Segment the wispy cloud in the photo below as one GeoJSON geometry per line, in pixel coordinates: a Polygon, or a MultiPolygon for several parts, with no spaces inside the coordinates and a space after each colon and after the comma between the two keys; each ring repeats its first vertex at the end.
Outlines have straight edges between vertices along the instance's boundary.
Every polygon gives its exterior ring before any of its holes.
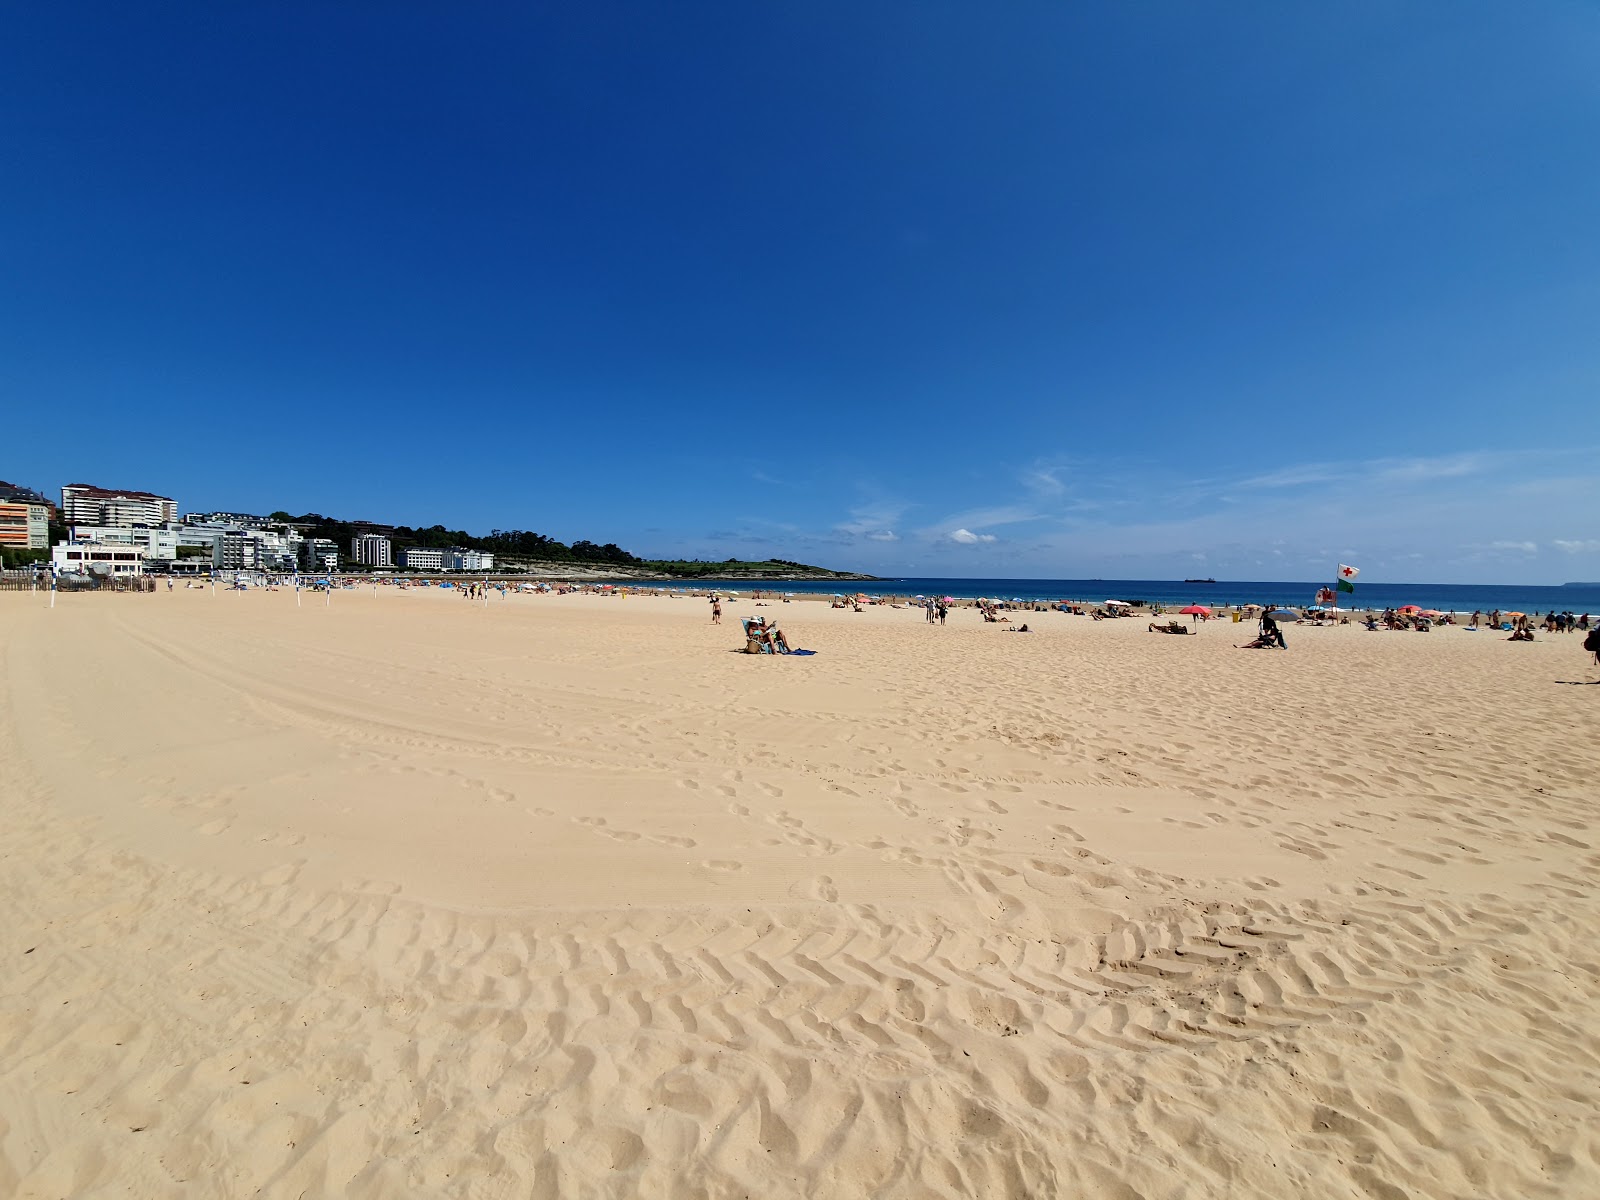
{"type": "Polygon", "coordinates": [[[1600,553],[1600,539],[1569,540],[1565,539],[1552,539],[1551,545],[1565,554],[1600,553]]]}

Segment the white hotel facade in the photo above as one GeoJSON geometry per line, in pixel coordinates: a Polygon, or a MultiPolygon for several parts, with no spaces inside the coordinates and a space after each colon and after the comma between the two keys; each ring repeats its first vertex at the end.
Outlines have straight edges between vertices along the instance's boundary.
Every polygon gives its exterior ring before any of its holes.
{"type": "Polygon", "coordinates": [[[482,552],[471,550],[446,550],[434,548],[412,547],[401,551],[405,568],[409,570],[480,572],[494,570],[494,556],[492,552],[482,552]]]}
{"type": "Polygon", "coordinates": [[[392,544],[389,538],[378,534],[364,534],[353,537],[351,547],[353,560],[359,564],[376,567],[389,567],[393,566],[392,544]]]}

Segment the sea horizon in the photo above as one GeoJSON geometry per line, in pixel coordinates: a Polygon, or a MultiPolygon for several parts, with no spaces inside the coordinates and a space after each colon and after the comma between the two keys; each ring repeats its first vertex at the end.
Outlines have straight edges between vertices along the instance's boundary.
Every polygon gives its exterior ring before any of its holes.
{"type": "MultiPolygon", "coordinates": [[[[713,587],[728,591],[882,596],[946,595],[959,599],[991,598],[1027,602],[1065,601],[1099,603],[1112,599],[1164,605],[1197,603],[1217,607],[1255,603],[1302,607],[1315,603],[1318,589],[1335,586],[1332,581],[1219,581],[1208,582],[1095,578],[1030,579],[1011,577],[902,576],[866,581],[764,581],[713,578],[675,582],[667,586],[700,589],[713,587]]],[[[1600,612],[1600,583],[1550,585],[1385,583],[1357,583],[1353,593],[1337,593],[1337,607],[1355,610],[1381,609],[1409,604],[1459,613],[1493,610],[1600,612]]],[[[638,586],[641,580],[617,580],[613,583],[638,586]]]]}

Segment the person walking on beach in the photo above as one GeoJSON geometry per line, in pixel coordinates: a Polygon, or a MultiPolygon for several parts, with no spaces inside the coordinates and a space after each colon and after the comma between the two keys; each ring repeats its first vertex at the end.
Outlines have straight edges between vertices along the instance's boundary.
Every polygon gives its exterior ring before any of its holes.
{"type": "Polygon", "coordinates": [[[711,596],[711,623],[714,625],[719,625],[721,621],[722,611],[720,600],[716,595],[711,596]]]}
{"type": "Polygon", "coordinates": [[[941,600],[938,604],[937,609],[938,621],[941,626],[945,625],[947,616],[947,605],[941,600]]]}

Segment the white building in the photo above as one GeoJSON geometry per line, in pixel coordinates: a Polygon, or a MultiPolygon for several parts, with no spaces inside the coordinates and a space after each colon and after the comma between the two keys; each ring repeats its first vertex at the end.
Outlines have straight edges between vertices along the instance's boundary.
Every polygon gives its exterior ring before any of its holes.
{"type": "Polygon", "coordinates": [[[62,521],[70,526],[77,524],[100,526],[164,525],[179,520],[176,500],[143,491],[108,489],[86,484],[70,484],[62,487],[62,521]]]}
{"type": "Polygon", "coordinates": [[[478,572],[493,570],[494,554],[472,550],[450,550],[445,563],[447,570],[478,572]]]}
{"type": "Polygon", "coordinates": [[[78,525],[72,531],[76,542],[110,546],[134,547],[143,551],[146,561],[171,561],[177,558],[177,547],[181,544],[179,528],[166,526],[78,525]]]}
{"type": "Polygon", "coordinates": [[[376,567],[391,567],[393,564],[391,540],[383,535],[369,533],[356,536],[352,540],[352,555],[356,563],[376,567]]]}
{"type": "Polygon", "coordinates": [[[89,573],[100,575],[140,575],[144,573],[145,555],[136,548],[101,544],[62,542],[52,548],[52,565],[57,572],[78,574],[89,573]]]}
{"type": "Polygon", "coordinates": [[[437,571],[445,569],[448,551],[432,548],[412,547],[402,551],[404,566],[410,570],[428,570],[437,571]]]}

